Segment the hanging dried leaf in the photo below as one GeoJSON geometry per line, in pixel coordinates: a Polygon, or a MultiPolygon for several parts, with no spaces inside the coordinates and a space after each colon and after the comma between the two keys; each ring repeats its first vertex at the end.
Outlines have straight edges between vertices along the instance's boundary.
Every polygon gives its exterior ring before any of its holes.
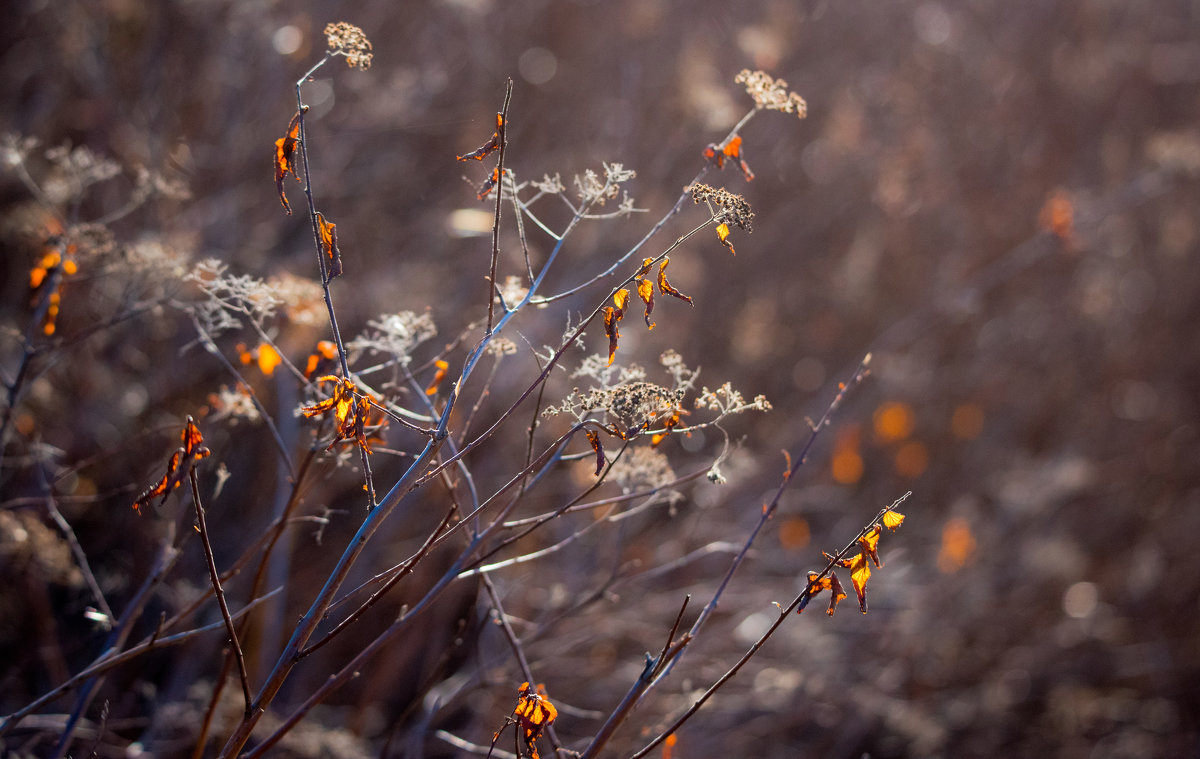
{"type": "Polygon", "coordinates": [[[722,145],[711,143],[705,148],[703,155],[708,162],[714,165],[719,169],[723,169],[727,158],[736,163],[742,171],[747,182],[752,181],[755,175],[748,166],[742,154],[743,138],[739,135],[735,135],[722,145]]]}
{"type": "Polygon", "coordinates": [[[294,159],[295,150],[299,142],[300,116],[298,111],[291,121],[285,136],[276,140],[275,145],[274,166],[275,180],[281,203],[288,215],[292,214],[284,189],[284,179],[290,173],[296,180],[300,181],[294,159]]]}
{"type": "Polygon", "coordinates": [[[660,265],[657,282],[660,292],[665,295],[670,295],[681,300],[683,300],[694,306],[692,298],[675,289],[666,279],[665,270],[670,261],[669,257],[664,257],[660,265]]]}
{"type": "Polygon", "coordinates": [[[370,406],[369,397],[360,391],[351,380],[327,374],[317,380],[322,383],[329,382],[336,383],[332,396],[313,405],[300,408],[305,416],[310,418],[328,413],[332,411],[337,424],[335,437],[326,450],[344,440],[353,440],[366,453],[371,453],[368,439],[365,432],[370,406]]]}
{"type": "Polygon", "coordinates": [[[890,509],[885,512],[881,520],[883,525],[891,531],[893,531],[899,527],[903,522],[906,515],[890,509]]]}
{"type": "MultiPolygon", "coordinates": [[[[860,553],[854,557],[842,559],[836,562],[837,566],[851,569],[851,577],[860,605],[860,610],[864,615],[867,611],[866,587],[871,575],[870,564],[867,553],[860,553]]],[[[830,560],[835,558],[826,553],[826,558],[830,560]]]]}
{"type": "Polygon", "coordinates": [[[535,743],[545,729],[557,719],[557,710],[546,697],[544,687],[539,684],[535,692],[528,682],[524,682],[519,690],[518,703],[513,713],[524,742],[524,747],[529,753],[531,759],[539,759],[535,743]]]}
{"type": "Polygon", "coordinates": [[[133,509],[140,514],[143,506],[147,505],[156,498],[161,498],[160,507],[165,503],[167,496],[186,479],[194,463],[210,455],[211,451],[204,445],[202,436],[192,417],[188,416],[181,434],[182,447],[178,448],[170,457],[166,471],[162,479],[141,493],[132,505],[133,509]]]}
{"type": "Polygon", "coordinates": [[[655,323],[650,321],[650,316],[654,307],[654,284],[650,280],[643,278],[636,279],[637,285],[637,293],[645,305],[645,319],[648,329],[654,329],[655,323]]]}
{"type": "Polygon", "coordinates": [[[730,233],[730,229],[728,224],[723,222],[716,227],[716,229],[720,241],[726,248],[730,250],[731,254],[736,255],[736,252],[733,245],[728,240],[730,233]]]}
{"type": "Polygon", "coordinates": [[[618,323],[623,317],[628,303],[629,291],[623,288],[613,295],[614,306],[606,307],[604,311],[604,324],[605,332],[609,339],[609,354],[608,363],[611,367],[618,345],[619,336],[618,323]]]}
{"type": "Polygon", "coordinates": [[[594,475],[599,476],[603,470],[606,462],[605,456],[599,435],[594,431],[589,429],[585,429],[585,435],[595,454],[596,460],[595,470],[594,475]]]}
{"type": "Polygon", "coordinates": [[[848,565],[851,571],[851,577],[860,605],[860,610],[864,615],[867,611],[866,586],[871,574],[871,569],[865,553],[859,553],[848,565]]]}
{"type": "Polygon", "coordinates": [[[504,118],[502,113],[496,113],[496,129],[490,139],[477,149],[466,154],[457,156],[457,161],[464,161],[473,159],[481,161],[488,155],[500,147],[503,139],[502,135],[504,128],[504,118]]]}
{"type": "Polygon", "coordinates": [[[336,224],[327,221],[319,211],[316,215],[321,246],[326,260],[326,278],[327,282],[341,275],[343,271],[341,257],[337,242],[336,224]]]}
{"type": "Polygon", "coordinates": [[[497,166],[488,178],[477,190],[477,198],[481,201],[485,200],[499,180],[499,169],[497,166]]]}
{"type": "Polygon", "coordinates": [[[828,590],[832,593],[827,610],[827,614],[833,617],[838,603],[847,597],[840,582],[835,574],[831,573],[823,577],[818,572],[809,571],[807,575],[808,582],[807,591],[807,598],[796,609],[798,614],[803,611],[809,601],[824,590],[828,590]]]}
{"type": "Polygon", "coordinates": [[[878,556],[877,550],[880,537],[882,533],[882,525],[877,523],[873,526],[869,532],[857,541],[863,553],[870,557],[877,568],[883,566],[878,556]]]}

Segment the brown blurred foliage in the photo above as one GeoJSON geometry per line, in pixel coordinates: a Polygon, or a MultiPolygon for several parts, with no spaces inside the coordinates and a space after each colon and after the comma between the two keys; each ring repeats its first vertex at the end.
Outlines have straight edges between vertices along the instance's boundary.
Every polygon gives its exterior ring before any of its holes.
{"type": "MultiPolygon", "coordinates": [[[[269,152],[294,111],[293,82],[322,52],[324,23],[346,16],[374,41],[374,65],[367,73],[328,66],[306,91],[312,104],[310,150],[346,262],[338,317],[356,330],[380,313],[430,307],[446,339],[479,315],[488,248],[483,238],[455,235],[450,213],[475,206],[474,175],[453,158],[487,137],[508,75],[515,77],[506,162],[527,179],[619,161],[639,172],[630,190],[653,219],[671,204],[721,134],[746,110],[735,73],[758,67],[785,78],[809,103],[808,119],[758,118],[743,133],[750,185],[728,168],[719,178],[744,193],[758,216],[735,258],[707,234],[672,257],[672,281],[695,299],[696,310],[623,332],[620,358],[652,364],[668,346],[702,367],[709,385],[728,378],[750,395],[765,393],[777,409],[734,433],[747,436],[726,485],[697,487],[671,516],[662,515],[622,531],[618,550],[599,542],[497,575],[509,613],[531,629],[556,617],[596,587],[596,578],[631,560],[653,567],[717,540],[740,542],[779,479],[781,448],[794,448],[847,370],[868,350],[875,354],[873,378],[850,398],[697,648],[611,745],[627,754],[646,740],[753,641],[772,615],[771,601],[790,599],[821,552],[854,532],[870,513],[908,488],[906,529],[886,545],[869,616],[807,614],[790,624],[679,736],[672,755],[1193,757],[1200,750],[1200,555],[1189,546],[1200,525],[1200,9],[1185,1],[672,2],[488,0],[361,4],[128,0],[11,3],[0,32],[0,131],[85,146],[126,168],[88,197],[83,216],[115,209],[139,166],[187,180],[192,200],[155,200],[112,226],[123,241],[150,239],[260,275],[314,274],[308,227],[283,216],[271,180],[269,152]]],[[[194,335],[156,310],[67,348],[18,409],[16,429],[64,462],[103,458],[59,487],[79,500],[61,505],[117,609],[153,563],[159,528],[127,507],[179,422],[229,377],[199,352],[179,354],[194,335]]],[[[488,628],[485,602],[466,583],[422,623],[423,636],[389,652],[308,718],[282,755],[453,755],[434,731],[444,729],[484,745],[510,708],[519,677],[500,663],[508,649],[488,628]],[[489,687],[441,703],[454,675],[473,676],[489,687]]],[[[0,712],[9,714],[92,660],[103,637],[81,615],[90,600],[54,532],[30,511],[34,477],[7,468],[0,481],[0,712]]],[[[593,733],[657,647],[685,592],[710,593],[728,557],[615,587],[550,627],[529,650],[560,711],[556,727],[569,746],[593,733]]],[[[187,753],[222,647],[216,638],[156,654],[109,677],[108,750],[138,740],[157,756],[187,753]]],[[[269,519],[279,476],[269,445],[217,425],[204,431],[232,475],[224,494],[208,505],[218,560],[229,563],[269,519]]],[[[290,564],[276,570],[288,579],[291,620],[304,606],[360,519],[355,482],[327,474],[309,498],[338,510],[318,544],[310,532],[297,532],[290,564]]],[[[28,273],[41,251],[21,231],[39,223],[38,210],[10,174],[1,175],[4,329],[22,332],[28,318],[28,273]]],[[[566,286],[608,264],[571,251],[626,250],[645,231],[630,221],[582,228],[568,251],[566,286]]],[[[62,309],[60,335],[113,314],[129,295],[117,290],[62,309]]],[[[393,529],[396,560],[427,534],[441,514],[410,506],[393,529]]],[[[189,551],[170,590],[183,598],[206,583],[199,550],[189,551]]],[[[258,630],[247,646],[260,679],[286,631],[258,630]]],[[[259,387],[281,425],[297,424],[284,382],[259,387]]],[[[309,669],[289,681],[284,700],[298,704],[328,670],[309,669]]],[[[294,361],[325,336],[320,324],[283,342],[294,361]]],[[[479,462],[477,475],[500,478],[512,461],[479,462]]],[[[561,323],[525,335],[535,346],[561,335],[561,323]]],[[[147,620],[178,600],[153,600],[147,620]]],[[[672,220],[668,240],[695,224],[672,220]]],[[[13,342],[0,355],[11,380],[13,342]]]]}

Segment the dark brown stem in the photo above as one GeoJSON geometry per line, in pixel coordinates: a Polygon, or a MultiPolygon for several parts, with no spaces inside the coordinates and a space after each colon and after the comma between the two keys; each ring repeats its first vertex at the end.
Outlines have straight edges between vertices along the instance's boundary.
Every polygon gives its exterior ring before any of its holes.
{"type": "MultiPolygon", "coordinates": [[[[324,301],[327,309],[331,330],[338,352],[341,371],[344,378],[350,379],[347,354],[338,324],[330,289],[330,277],[325,258],[312,188],[305,115],[308,109],[302,99],[301,85],[319,68],[332,58],[332,54],[327,53],[324,58],[312,67],[295,85],[298,111],[299,140],[304,179],[304,187],[313,239],[320,269],[324,301]]],[[[374,510],[377,503],[370,463],[365,447],[360,445],[359,452],[368,498],[368,512],[374,510]]],[[[356,395],[353,401],[354,407],[350,413],[357,414],[359,405],[365,402],[356,395]]]]}
{"type": "MultiPolygon", "coordinates": [[[[492,604],[498,622],[521,669],[524,680],[531,684],[536,684],[537,680],[534,675],[519,639],[512,628],[504,611],[500,597],[490,576],[484,573],[483,578],[484,585],[492,604]]],[[[561,750],[561,743],[552,724],[546,726],[546,735],[555,753],[559,754],[561,750]]]]}
{"type": "Polygon", "coordinates": [[[298,657],[306,657],[327,644],[368,610],[405,576],[409,574],[428,553],[436,543],[438,538],[444,533],[457,510],[451,508],[437,528],[432,532],[414,555],[400,566],[390,578],[364,602],[323,637],[300,652],[298,657]]]}
{"type": "Polygon", "coordinates": [[[243,689],[246,717],[250,714],[252,699],[244,658],[227,604],[218,573],[206,523],[205,513],[199,493],[198,478],[195,467],[190,467],[189,478],[197,519],[197,523],[209,571],[210,579],[229,636],[229,640],[235,655],[243,689]]]}
{"type": "Polygon", "coordinates": [[[674,637],[690,600],[690,594],[685,599],[671,629],[658,658],[653,659],[646,653],[646,666],[620,703],[609,716],[589,745],[580,755],[578,759],[593,759],[606,744],[640,699],[643,693],[653,684],[660,674],[691,640],[690,635],[686,635],[680,640],[675,642],[674,637]]]}
{"type": "Polygon", "coordinates": [[[506,81],[506,91],[497,130],[499,139],[498,158],[496,173],[497,180],[495,204],[495,213],[492,234],[492,246],[489,278],[488,283],[488,314],[485,334],[490,334],[493,328],[497,270],[499,254],[499,235],[503,193],[504,161],[507,144],[507,135],[508,113],[514,82],[510,76],[506,81]]]}

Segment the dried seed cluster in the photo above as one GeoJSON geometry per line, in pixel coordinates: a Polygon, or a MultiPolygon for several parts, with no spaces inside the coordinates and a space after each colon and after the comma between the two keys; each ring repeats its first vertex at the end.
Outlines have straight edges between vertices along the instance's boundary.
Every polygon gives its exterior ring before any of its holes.
{"type": "Polygon", "coordinates": [[[747,232],[752,232],[752,224],[754,216],[748,203],[743,196],[731,193],[722,188],[715,188],[701,183],[697,183],[689,187],[694,203],[706,202],[720,209],[717,213],[717,223],[731,223],[747,232]]]}
{"type": "Polygon", "coordinates": [[[369,68],[373,59],[372,46],[361,28],[344,22],[329,23],[324,30],[330,52],[335,55],[343,55],[346,59],[348,66],[365,70],[369,68]]]}
{"type": "Polygon", "coordinates": [[[742,71],[735,77],[735,83],[744,84],[746,91],[754,101],[757,107],[789,113],[794,113],[801,119],[807,118],[807,102],[796,93],[787,91],[787,82],[782,79],[775,79],[760,70],[752,71],[747,69],[742,71]]]}

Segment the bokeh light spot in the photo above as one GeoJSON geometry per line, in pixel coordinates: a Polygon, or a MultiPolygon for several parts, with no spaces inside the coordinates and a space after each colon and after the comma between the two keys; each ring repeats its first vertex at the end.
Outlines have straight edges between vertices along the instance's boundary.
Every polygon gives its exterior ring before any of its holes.
{"type": "Polygon", "coordinates": [[[875,412],[873,419],[876,438],[882,442],[894,442],[907,439],[912,433],[915,426],[915,414],[910,406],[901,402],[888,402],[879,406],[875,412]]]}
{"type": "Polygon", "coordinates": [[[303,35],[300,29],[294,25],[289,24],[281,27],[275,31],[272,37],[272,44],[277,53],[283,55],[293,55],[300,47],[303,40],[303,35]]]}
{"type": "Polygon", "coordinates": [[[981,434],[983,428],[985,417],[984,411],[979,405],[972,403],[959,404],[954,410],[951,421],[951,429],[954,436],[960,440],[973,440],[981,434]]]}
{"type": "Polygon", "coordinates": [[[918,477],[926,471],[929,461],[929,452],[927,447],[924,443],[915,440],[904,443],[895,454],[894,461],[894,466],[897,473],[902,476],[910,479],[918,477]]]}
{"type": "Polygon", "coordinates": [[[796,517],[785,520],[781,525],[779,532],[779,540],[782,547],[788,550],[798,550],[807,546],[811,538],[810,528],[806,520],[800,517],[796,517]]]}
{"type": "Polygon", "coordinates": [[[833,454],[831,461],[831,474],[836,481],[841,484],[855,484],[860,480],[863,474],[864,466],[863,460],[859,450],[861,435],[858,425],[851,425],[840,432],[835,442],[833,454]]]}
{"type": "Polygon", "coordinates": [[[1072,618],[1081,619],[1091,616],[1097,607],[1099,596],[1097,587],[1094,583],[1083,581],[1071,585],[1063,595],[1062,604],[1064,612],[1072,618]]]}
{"type": "Polygon", "coordinates": [[[938,569],[944,573],[949,574],[957,572],[971,559],[975,552],[977,545],[976,540],[966,520],[962,518],[953,518],[944,525],[941,546],[938,558],[938,569]]]}
{"type": "Polygon", "coordinates": [[[532,47],[525,50],[518,59],[518,71],[527,82],[534,85],[541,85],[550,81],[555,75],[557,71],[557,58],[550,50],[540,47],[532,47]]]}

